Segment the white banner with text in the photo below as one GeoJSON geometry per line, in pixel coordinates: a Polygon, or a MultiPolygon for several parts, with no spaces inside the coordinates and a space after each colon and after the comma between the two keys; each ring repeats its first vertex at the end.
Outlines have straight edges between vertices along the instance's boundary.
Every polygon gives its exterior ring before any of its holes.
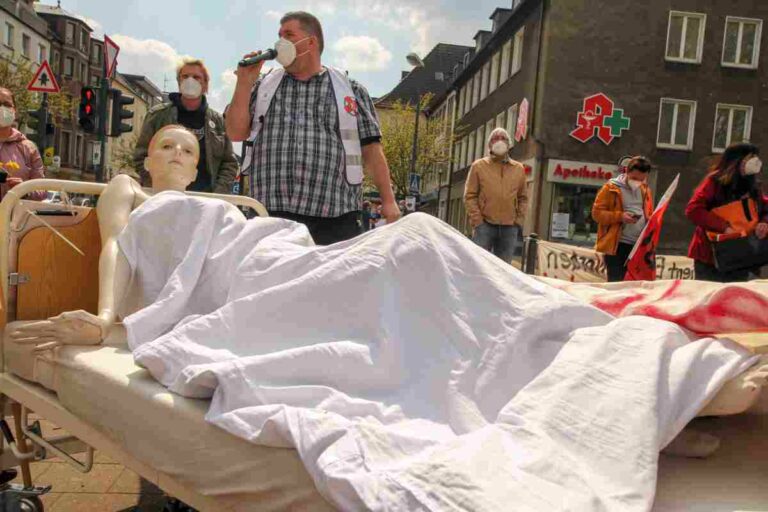
{"type": "MultiPolygon", "coordinates": [[[[605,266],[602,255],[590,249],[581,247],[543,241],[538,241],[536,275],[576,282],[605,282],[607,278],[605,266]]],[[[695,279],[693,259],[683,256],[656,255],[656,279],[684,279],[691,280],[695,279]]]]}

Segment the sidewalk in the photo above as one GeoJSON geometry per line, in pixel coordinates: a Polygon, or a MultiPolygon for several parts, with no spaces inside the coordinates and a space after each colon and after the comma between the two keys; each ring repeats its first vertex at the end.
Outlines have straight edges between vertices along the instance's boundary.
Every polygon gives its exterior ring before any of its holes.
{"type": "MultiPolygon", "coordinates": [[[[85,474],[78,471],[59,458],[53,458],[31,464],[33,483],[40,486],[52,485],[50,493],[41,496],[46,512],[126,512],[130,511],[153,512],[161,512],[168,498],[154,485],[140,478],[136,473],[112,460],[106,454],[96,451],[94,455],[94,463],[90,472],[85,474]]],[[[45,436],[62,435],[65,431],[42,419],[41,424],[45,436]]],[[[21,483],[21,470],[13,483],[21,483]]],[[[84,460],[84,454],[76,454],[75,459],[84,460]]]]}

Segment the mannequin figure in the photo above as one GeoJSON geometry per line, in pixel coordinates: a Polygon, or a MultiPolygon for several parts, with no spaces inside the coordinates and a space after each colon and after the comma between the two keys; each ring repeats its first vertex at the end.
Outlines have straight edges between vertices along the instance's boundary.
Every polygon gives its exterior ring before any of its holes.
{"type": "MultiPolygon", "coordinates": [[[[67,312],[44,321],[29,323],[9,333],[11,341],[36,345],[36,350],[43,351],[63,345],[97,345],[103,341],[117,320],[116,309],[122,300],[131,278],[131,269],[117,242],[118,237],[128,222],[131,212],[148,198],[135,181],[126,176],[117,176],[110,183],[98,202],[97,209],[103,246],[99,264],[100,283],[98,316],[83,311],[67,312]]],[[[154,192],[169,191],[183,191],[195,178],[199,150],[196,137],[181,126],[169,125],[157,132],[150,143],[145,165],[152,178],[154,192]]],[[[740,413],[752,406],[759,396],[760,389],[768,378],[768,363],[765,359],[725,385],[699,415],[727,415],[740,413]]],[[[684,432],[678,445],[671,446],[674,453],[704,457],[717,447],[717,439],[703,434],[684,432]]]]}
{"type": "MultiPolygon", "coordinates": [[[[126,175],[119,175],[112,179],[98,200],[97,209],[102,246],[99,262],[99,289],[98,316],[85,311],[65,312],[47,320],[28,324],[9,333],[10,339],[18,343],[36,344],[36,351],[45,351],[64,344],[85,345],[98,345],[105,339],[117,320],[116,310],[130,282],[130,266],[119,248],[117,238],[128,222],[131,212],[149,197],[135,180],[126,175]]],[[[185,128],[179,125],[168,125],[159,130],[150,142],[144,164],[152,179],[152,188],[155,193],[165,191],[183,191],[196,179],[199,150],[197,138],[185,128]]]]}

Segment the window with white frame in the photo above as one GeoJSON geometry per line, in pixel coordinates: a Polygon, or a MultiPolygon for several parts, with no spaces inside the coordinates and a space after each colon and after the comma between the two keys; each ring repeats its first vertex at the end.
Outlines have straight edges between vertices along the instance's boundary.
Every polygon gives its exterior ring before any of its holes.
{"type": "Polygon", "coordinates": [[[752,114],[753,108],[750,106],[722,104],[717,104],[712,147],[713,152],[723,152],[731,143],[745,142],[750,140],[751,132],[752,114]]]}
{"type": "Polygon", "coordinates": [[[74,45],[75,30],[75,26],[74,23],[66,23],[65,39],[65,43],[70,45],[74,45]]]}
{"type": "Polygon", "coordinates": [[[515,74],[522,68],[522,63],[524,40],[524,26],[514,35],[514,44],[511,57],[510,76],[515,74]]]}
{"type": "Polygon", "coordinates": [[[675,11],[670,11],[668,26],[666,53],[666,60],[671,61],[690,63],[701,63],[702,55],[706,21],[706,14],[675,11]]]}
{"type": "Polygon", "coordinates": [[[454,169],[460,168],[462,141],[458,141],[454,144],[453,151],[453,165],[454,169]]]}
{"type": "Polygon", "coordinates": [[[461,117],[463,113],[464,105],[464,95],[466,87],[459,90],[458,98],[459,96],[458,111],[459,117],[461,117]]]}
{"type": "Polygon", "coordinates": [[[460,164],[458,168],[463,168],[467,166],[469,137],[468,135],[463,137],[461,147],[461,155],[460,164]]]}
{"type": "Polygon", "coordinates": [[[696,102],[694,101],[666,98],[662,98],[660,102],[660,110],[657,137],[657,146],[661,148],[672,149],[690,150],[693,146],[693,139],[696,111],[696,102]]]}
{"type": "Polygon", "coordinates": [[[31,55],[31,39],[29,35],[22,33],[22,44],[21,48],[23,57],[29,59],[31,55]]]}
{"type": "Polygon", "coordinates": [[[464,55],[463,60],[463,66],[465,67],[469,64],[470,58],[470,52],[466,52],[464,55]]]}
{"type": "Polygon", "coordinates": [[[14,26],[11,24],[6,22],[5,26],[6,30],[5,31],[5,35],[4,44],[9,47],[13,48],[14,36],[14,26]]]}
{"type": "Polygon", "coordinates": [[[758,63],[762,26],[762,20],[756,19],[729,17],[726,20],[723,46],[722,65],[730,67],[739,67],[753,69],[758,68],[758,63]]]}
{"type": "Polygon", "coordinates": [[[63,74],[71,78],[74,72],[74,58],[72,57],[67,56],[64,60],[64,70],[63,74]]]}
{"type": "Polygon", "coordinates": [[[484,138],[484,125],[479,126],[476,131],[475,144],[475,152],[474,159],[476,160],[482,158],[484,155],[484,149],[485,143],[484,138]]]}
{"type": "Polygon", "coordinates": [[[505,128],[506,113],[505,111],[500,113],[496,116],[495,124],[495,127],[501,128],[505,128]]]}
{"type": "Polygon", "coordinates": [[[512,47],[512,38],[503,45],[502,50],[501,56],[500,75],[499,83],[501,84],[505,82],[509,77],[510,73],[510,62],[512,47]]]}
{"type": "Polygon", "coordinates": [[[38,45],[38,63],[41,63],[47,59],[47,49],[44,45],[40,44],[42,45],[38,45]]]}
{"type": "Polygon", "coordinates": [[[497,88],[499,84],[499,72],[500,58],[501,52],[497,51],[493,56],[491,62],[490,77],[489,94],[497,88]]]}
{"type": "Polygon", "coordinates": [[[475,159],[475,143],[477,134],[475,130],[470,134],[468,144],[467,166],[471,165],[475,159]]]}
{"type": "Polygon", "coordinates": [[[510,136],[511,140],[511,144],[514,146],[515,143],[514,136],[517,122],[519,106],[515,104],[508,108],[507,112],[506,123],[506,129],[510,136]]]}
{"type": "Polygon", "coordinates": [[[471,105],[473,109],[479,101],[480,97],[480,92],[481,78],[482,72],[478,71],[475,75],[473,81],[472,101],[471,105]]]}
{"type": "Polygon", "coordinates": [[[482,79],[481,86],[480,101],[486,98],[489,92],[490,70],[491,65],[490,61],[485,63],[482,69],[482,79]]]}

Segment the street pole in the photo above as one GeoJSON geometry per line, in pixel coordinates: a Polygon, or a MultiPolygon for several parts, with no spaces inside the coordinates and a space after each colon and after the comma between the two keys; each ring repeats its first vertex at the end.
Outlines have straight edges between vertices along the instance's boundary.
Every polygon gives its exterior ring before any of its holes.
{"type": "Polygon", "coordinates": [[[43,93],[40,109],[40,117],[38,120],[38,148],[41,154],[44,154],[47,143],[47,137],[46,130],[48,118],[48,93],[43,93]]]}
{"type": "Polygon", "coordinates": [[[421,97],[420,94],[417,98],[416,112],[415,125],[412,147],[411,164],[410,173],[413,174],[415,173],[416,161],[417,154],[418,132],[419,127],[420,107],[421,97]]]}
{"type": "Polygon", "coordinates": [[[106,147],[106,139],[107,109],[107,105],[109,94],[109,80],[105,74],[104,78],[101,80],[99,108],[99,128],[98,133],[101,150],[100,155],[100,163],[96,175],[96,182],[100,183],[105,181],[106,147]]]}

